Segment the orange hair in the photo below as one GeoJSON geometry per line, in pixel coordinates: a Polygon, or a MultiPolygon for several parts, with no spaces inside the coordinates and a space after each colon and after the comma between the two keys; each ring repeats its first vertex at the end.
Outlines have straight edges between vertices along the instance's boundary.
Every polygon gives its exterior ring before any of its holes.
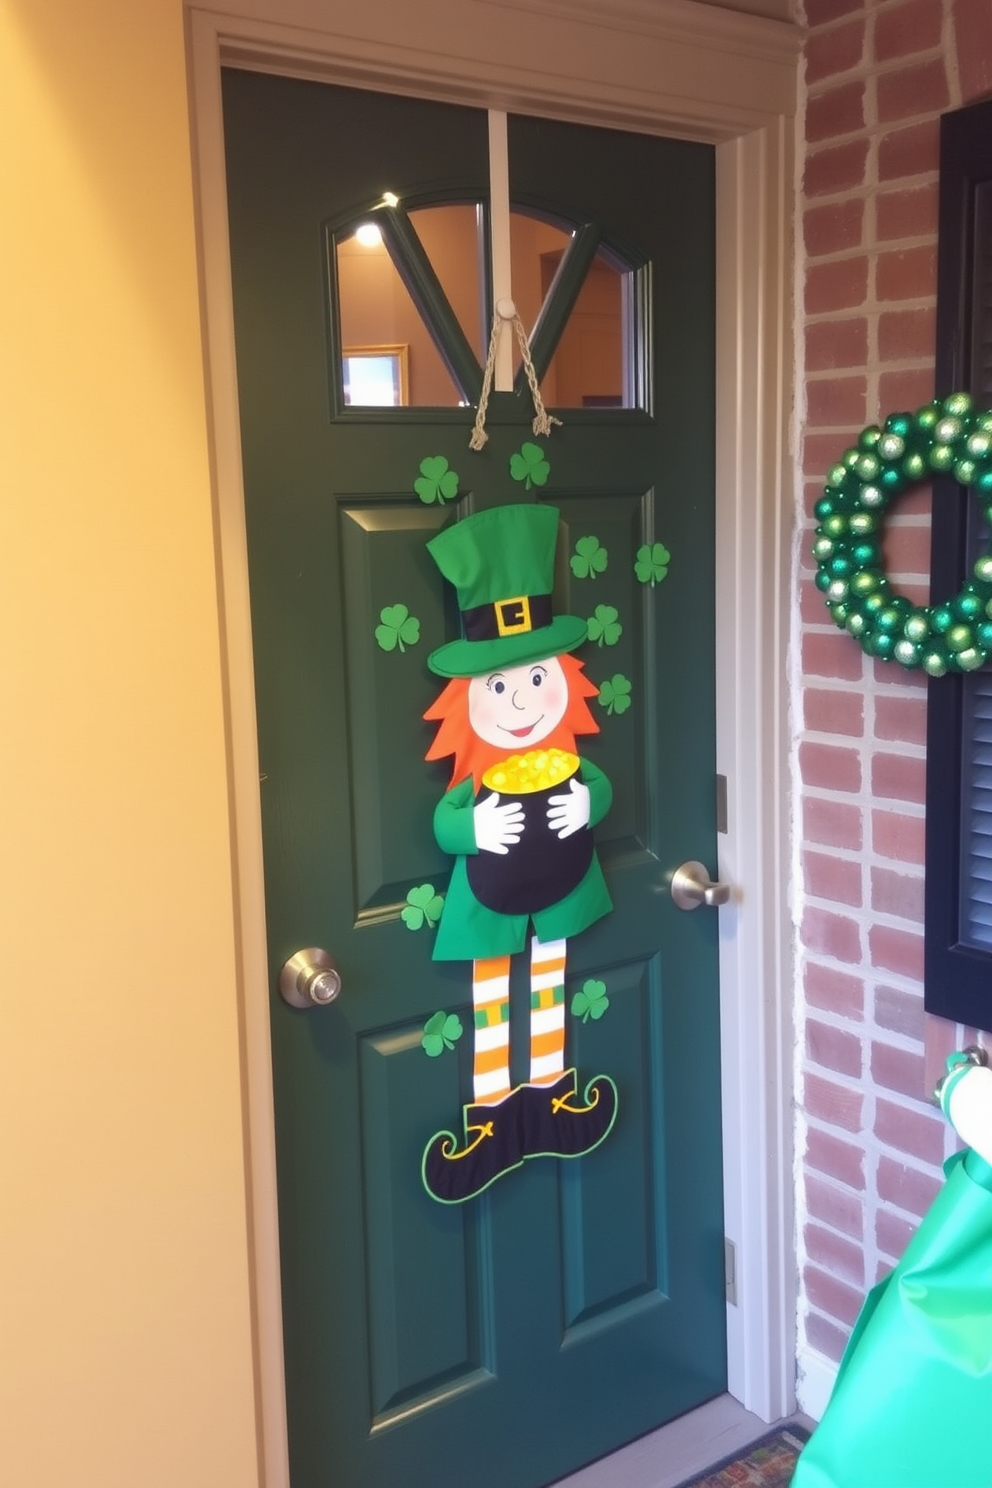
{"type": "MultiPolygon", "coordinates": [[[[454,756],[451,787],[471,775],[478,790],[485,771],[517,751],[502,749],[483,740],[472,729],[469,719],[468,698],[469,678],[455,678],[446,685],[431,708],[423,715],[426,720],[440,722],[436,736],[425,756],[428,761],[454,756]]],[[[599,732],[599,727],[584,699],[598,696],[598,689],[583,673],[584,663],[571,654],[565,653],[558,656],[568,687],[568,702],[563,719],[550,734],[540,741],[540,748],[556,747],[572,753],[576,752],[575,735],[599,732]]]]}

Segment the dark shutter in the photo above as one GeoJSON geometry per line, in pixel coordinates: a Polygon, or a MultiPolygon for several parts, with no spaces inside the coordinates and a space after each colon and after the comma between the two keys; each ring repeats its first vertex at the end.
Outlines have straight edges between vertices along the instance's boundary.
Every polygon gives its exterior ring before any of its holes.
{"type": "MultiPolygon", "coordinates": [[[[928,1011],[976,1027],[992,1029],[992,665],[979,672],[930,680],[928,695],[925,1002],[928,1011]]],[[[940,397],[962,388],[971,392],[979,407],[992,407],[992,100],[943,116],[941,126],[936,388],[940,397]]],[[[978,552],[988,550],[989,533],[976,497],[945,476],[935,480],[931,572],[932,599],[954,594],[970,571],[978,552]]]]}

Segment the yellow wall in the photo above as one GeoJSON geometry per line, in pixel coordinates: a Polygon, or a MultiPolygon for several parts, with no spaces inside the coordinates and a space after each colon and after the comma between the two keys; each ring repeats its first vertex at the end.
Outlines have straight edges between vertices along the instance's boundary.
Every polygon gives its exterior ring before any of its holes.
{"type": "Polygon", "coordinates": [[[19,1488],[246,1488],[257,1482],[224,733],[180,0],[0,0],[0,379],[0,802],[0,1482],[19,1488]]]}

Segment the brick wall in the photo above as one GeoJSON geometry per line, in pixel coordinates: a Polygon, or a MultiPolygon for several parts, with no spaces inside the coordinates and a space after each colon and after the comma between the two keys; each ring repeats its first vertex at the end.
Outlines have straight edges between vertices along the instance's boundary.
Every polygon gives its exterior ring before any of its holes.
{"type": "MultiPolygon", "coordinates": [[[[800,1046],[797,1096],[805,1151],[800,1174],[800,1375],[830,1374],[868,1287],[893,1264],[941,1183],[940,1163],[954,1141],[927,1097],[946,1052],[974,1035],[924,1016],[922,1003],[924,802],[926,687],[920,676],[865,656],[855,641],[835,628],[812,581],[811,512],[827,470],[864,426],[933,397],[939,114],[992,92],[992,0],[806,0],[805,107],[800,122],[798,425],[804,508],[798,591],[799,698],[796,721],[800,1046]]],[[[886,566],[901,589],[925,603],[929,596],[929,490],[903,496],[886,526],[886,566]]],[[[817,1390],[800,1386],[800,1403],[814,1409],[817,1390]]]]}

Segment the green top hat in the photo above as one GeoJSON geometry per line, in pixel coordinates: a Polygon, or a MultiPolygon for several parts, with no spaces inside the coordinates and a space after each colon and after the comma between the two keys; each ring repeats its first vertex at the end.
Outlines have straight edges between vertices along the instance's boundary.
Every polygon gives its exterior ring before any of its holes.
{"type": "Polygon", "coordinates": [[[580,645],[587,636],[587,621],[571,615],[552,616],[552,592],[559,512],[553,507],[521,504],[483,510],[440,533],[426,544],[442,574],[456,587],[465,637],[443,645],[428,656],[428,666],[441,677],[470,677],[568,652],[580,645]]]}

